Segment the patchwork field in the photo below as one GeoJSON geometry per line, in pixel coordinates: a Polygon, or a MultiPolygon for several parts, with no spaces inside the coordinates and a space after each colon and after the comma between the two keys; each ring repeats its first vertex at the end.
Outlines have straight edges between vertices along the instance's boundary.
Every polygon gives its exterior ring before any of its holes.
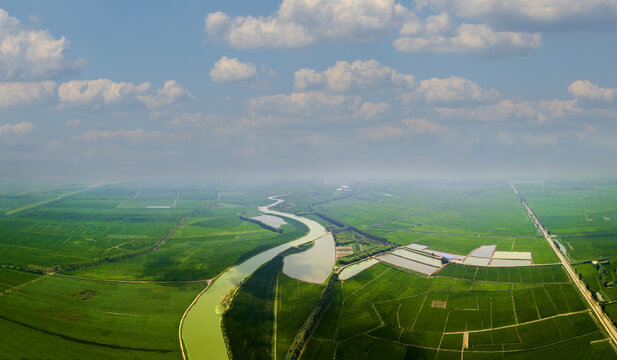
{"type": "Polygon", "coordinates": [[[353,278],[337,285],[329,308],[303,354],[303,359],[340,358],[369,359],[454,358],[536,358],[550,350],[552,354],[565,353],[576,359],[576,354],[589,356],[607,354],[605,347],[592,346],[589,342],[606,338],[595,323],[575,288],[567,282],[525,284],[518,282],[504,284],[462,279],[420,277],[377,264],[353,278]],[[478,288],[477,283],[485,284],[478,288]]]}
{"type": "Polygon", "coordinates": [[[20,334],[24,335],[2,336],[0,342],[4,358],[39,358],[42,353],[49,358],[77,358],[85,356],[92,358],[178,358],[180,354],[177,334],[180,318],[188,305],[204,284],[159,285],[155,284],[129,284],[113,282],[89,281],[55,275],[48,277],[0,297],[0,326],[5,334],[20,334]]]}
{"type": "Polygon", "coordinates": [[[299,237],[307,231],[304,225],[292,219],[286,219],[287,223],[281,227],[283,233],[278,233],[267,230],[254,223],[241,220],[237,215],[248,208],[229,204],[221,204],[195,212],[191,217],[160,250],[136,257],[83,270],[72,272],[76,275],[107,279],[130,280],[193,280],[213,278],[228,267],[244,260],[255,254],[299,237]]]}

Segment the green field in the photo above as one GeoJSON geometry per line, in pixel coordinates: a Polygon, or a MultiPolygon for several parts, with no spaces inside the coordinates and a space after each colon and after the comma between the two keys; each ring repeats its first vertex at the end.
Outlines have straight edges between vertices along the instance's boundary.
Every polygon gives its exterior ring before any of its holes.
{"type": "Polygon", "coordinates": [[[220,205],[196,212],[182,228],[178,230],[162,249],[140,256],[83,270],[74,271],[74,275],[107,279],[132,280],[192,280],[213,278],[228,267],[238,263],[255,254],[302,236],[308,230],[303,224],[291,219],[285,219],[289,224],[282,226],[283,232],[279,234],[265,229],[253,223],[241,220],[237,215],[249,208],[227,204],[220,205]]]}
{"type": "Polygon", "coordinates": [[[276,347],[277,359],[283,359],[288,351],[295,336],[302,325],[317,302],[324,288],[323,285],[312,284],[293,279],[280,272],[278,278],[277,302],[276,325],[276,347]]]}
{"type": "Polygon", "coordinates": [[[39,278],[41,276],[34,273],[16,270],[8,268],[0,268],[0,294],[8,289],[16,287],[34,280],[39,278]]]}
{"type": "Polygon", "coordinates": [[[204,284],[179,284],[175,285],[143,284],[128,284],[115,282],[91,281],[55,275],[40,280],[0,298],[0,329],[14,329],[16,334],[23,334],[24,338],[13,336],[2,348],[4,357],[12,358],[33,357],[65,358],[80,357],[92,352],[87,358],[137,357],[142,358],[178,358],[180,354],[177,331],[182,314],[204,284]],[[32,351],[44,348],[48,350],[37,355],[32,351]]]}
{"type": "Polygon", "coordinates": [[[565,353],[574,358],[582,354],[606,353],[604,347],[595,348],[588,342],[604,338],[574,287],[568,283],[508,284],[508,290],[498,283],[482,290],[470,291],[476,281],[450,278],[425,278],[380,265],[376,265],[354,278],[337,285],[329,308],[303,354],[303,359],[337,358],[372,359],[437,358],[463,357],[472,359],[477,357],[536,358],[550,348],[552,353],[565,353]],[[463,336],[467,332],[469,339],[468,347],[463,350],[463,336]]]}

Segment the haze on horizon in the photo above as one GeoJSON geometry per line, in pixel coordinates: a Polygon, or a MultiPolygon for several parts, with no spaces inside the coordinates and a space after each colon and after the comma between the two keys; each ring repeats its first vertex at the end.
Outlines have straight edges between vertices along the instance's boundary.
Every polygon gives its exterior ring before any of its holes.
{"type": "Polygon", "coordinates": [[[3,2],[0,12],[0,165],[2,178],[77,176],[129,178],[154,176],[227,179],[329,177],[504,178],[513,177],[614,177],[617,128],[617,0],[470,1],[456,0],[395,1],[391,0],[286,0],[251,2],[185,1],[179,4],[166,1],[96,2],[26,0],[3,2]]]}

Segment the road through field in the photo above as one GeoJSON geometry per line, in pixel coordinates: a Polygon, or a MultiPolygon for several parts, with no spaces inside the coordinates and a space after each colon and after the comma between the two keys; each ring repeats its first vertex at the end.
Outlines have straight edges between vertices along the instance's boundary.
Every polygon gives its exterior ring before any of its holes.
{"type": "Polygon", "coordinates": [[[541,233],[558,257],[571,279],[579,289],[585,299],[610,338],[612,340],[613,348],[617,345],[617,330],[608,317],[603,311],[597,302],[593,299],[591,294],[586,288],[583,282],[578,276],[572,267],[570,263],[565,257],[562,252],[558,249],[548,232],[543,225],[538,219],[533,211],[529,206],[527,202],[514,185],[511,182],[510,185],[521,202],[537,228],[541,233]]]}
{"type": "Polygon", "coordinates": [[[238,283],[250,275],[263,264],[272,259],[277,255],[288,248],[316,240],[328,233],[322,225],[312,220],[286,213],[270,210],[274,206],[284,201],[273,196],[268,198],[276,202],[268,206],[260,207],[261,212],[287,217],[302,222],[309,228],[309,232],[300,238],[261,253],[236,266],[229,268],[224,272],[210,285],[208,289],[200,294],[187,310],[180,326],[183,355],[191,359],[228,359],[228,354],[221,327],[222,315],[219,310],[219,304],[224,297],[235,289],[238,283]]]}

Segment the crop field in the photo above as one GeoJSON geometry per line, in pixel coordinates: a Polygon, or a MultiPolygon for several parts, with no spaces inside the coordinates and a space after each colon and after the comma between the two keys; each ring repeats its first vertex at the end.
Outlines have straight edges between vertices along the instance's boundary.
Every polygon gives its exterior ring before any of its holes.
{"type": "MultiPolygon", "coordinates": [[[[488,283],[484,281],[447,278],[425,278],[377,264],[349,280],[338,284],[331,299],[331,304],[306,348],[302,359],[339,358],[345,359],[462,358],[536,358],[550,350],[550,354],[565,353],[576,359],[576,354],[606,354],[606,347],[590,345],[590,341],[604,339],[604,335],[598,328],[575,288],[568,282],[541,282],[533,284],[515,283],[488,283]]],[[[562,273],[547,266],[554,281],[562,278],[562,273]]]]}
{"type": "Polygon", "coordinates": [[[278,278],[277,302],[276,327],[276,359],[283,359],[288,351],[295,336],[298,331],[317,302],[325,286],[321,285],[308,283],[291,278],[280,272],[278,278]]]}
{"type": "MultiPolygon", "coordinates": [[[[11,216],[0,218],[0,263],[8,263],[26,267],[30,266],[47,267],[84,262],[89,260],[124,254],[151,246],[165,236],[188,211],[184,209],[127,209],[119,208],[120,203],[130,201],[133,192],[123,188],[117,189],[110,187],[91,190],[11,216]]],[[[202,202],[202,207],[208,203],[202,202]]]]}
{"type": "Polygon", "coordinates": [[[21,271],[8,268],[0,268],[0,294],[6,290],[10,289],[28,282],[39,278],[40,275],[29,272],[21,271]]]}
{"type": "Polygon", "coordinates": [[[554,283],[566,283],[570,280],[561,265],[543,266],[513,267],[481,267],[461,265],[454,263],[450,263],[440,271],[433,276],[457,279],[465,279],[473,281],[477,281],[503,283],[522,283],[531,284],[554,283]]]}
{"type": "Polygon", "coordinates": [[[223,327],[228,340],[228,348],[231,352],[234,359],[271,359],[274,351],[273,343],[275,314],[276,281],[283,264],[283,257],[279,255],[261,267],[250,276],[239,289],[233,300],[231,308],[223,314],[223,327]]]}
{"type": "Polygon", "coordinates": [[[216,206],[195,212],[183,227],[179,229],[163,248],[148,254],[73,272],[74,275],[107,279],[130,280],[193,280],[213,278],[228,267],[244,260],[255,254],[299,237],[307,231],[306,227],[300,222],[290,219],[284,219],[289,223],[282,226],[283,232],[279,234],[265,229],[253,223],[240,220],[238,214],[248,208],[226,204],[220,204],[216,206]]]}
{"type": "Polygon", "coordinates": [[[540,220],[549,231],[557,236],[567,252],[571,260],[584,260],[606,258],[611,258],[617,256],[617,249],[614,245],[617,238],[617,204],[614,200],[617,196],[617,184],[604,182],[565,182],[562,183],[517,184],[519,190],[527,200],[540,220]]]}
{"type": "MultiPolygon", "coordinates": [[[[578,264],[573,266],[576,272],[579,273],[583,280],[587,285],[592,293],[599,292],[602,300],[605,301],[610,301],[617,300],[617,278],[615,265],[613,264],[614,260],[609,262],[593,264],[589,263],[578,264]]],[[[617,317],[612,317],[612,319],[617,320],[617,317]]]]}
{"type": "Polygon", "coordinates": [[[42,354],[50,358],[77,358],[85,356],[92,358],[178,358],[180,354],[177,333],[181,315],[197,293],[203,288],[203,284],[160,285],[156,284],[129,284],[113,282],[91,281],[54,275],[47,277],[11,293],[0,297],[0,327],[4,333],[21,334],[9,337],[3,336],[0,342],[4,356],[11,358],[38,358],[42,354]]]}

